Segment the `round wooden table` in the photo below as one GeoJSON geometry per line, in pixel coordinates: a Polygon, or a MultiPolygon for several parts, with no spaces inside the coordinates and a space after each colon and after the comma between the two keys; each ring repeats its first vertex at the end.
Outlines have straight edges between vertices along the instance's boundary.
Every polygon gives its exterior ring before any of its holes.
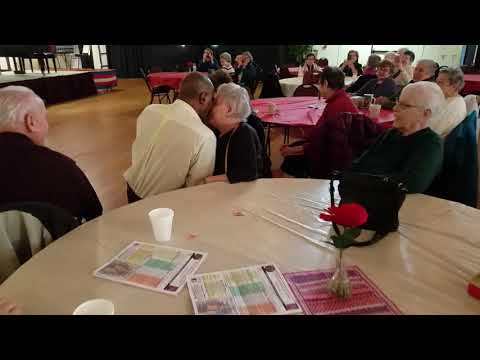
{"type": "MultiPolygon", "coordinates": [[[[71,314],[80,303],[93,298],[105,298],[114,302],[116,314],[193,314],[193,308],[186,288],[176,297],[96,278],[92,274],[95,269],[104,264],[132,241],[155,242],[147,214],[152,208],[169,207],[175,210],[172,239],[167,245],[206,252],[208,256],[197,272],[204,273],[273,262],[277,264],[282,272],[287,272],[334,267],[335,250],[314,243],[285,229],[287,227],[305,236],[322,241],[329,230],[329,224],[318,220],[318,209],[328,205],[328,181],[304,179],[263,179],[255,182],[235,184],[215,183],[169,192],[117,209],[83,225],[50,245],[27,262],[0,286],[0,294],[22,305],[26,314],[71,314]],[[271,212],[319,229],[322,233],[313,233],[275,215],[271,212]],[[245,216],[234,216],[234,209],[243,209],[245,216]]],[[[400,229],[376,244],[365,248],[350,248],[344,253],[347,265],[357,265],[404,314],[480,314],[480,301],[467,295],[467,283],[480,269],[480,239],[478,235],[480,211],[455,203],[417,194],[408,196],[400,212],[400,229]]]]}

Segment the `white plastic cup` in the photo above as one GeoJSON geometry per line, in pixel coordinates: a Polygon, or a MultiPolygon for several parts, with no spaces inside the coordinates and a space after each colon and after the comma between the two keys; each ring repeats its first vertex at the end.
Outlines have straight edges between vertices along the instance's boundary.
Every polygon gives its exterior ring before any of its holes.
{"type": "Polygon", "coordinates": [[[94,299],[85,302],[81,304],[74,310],[73,315],[114,315],[114,305],[111,301],[104,299],[94,299]]]}
{"type": "Polygon", "coordinates": [[[169,241],[171,238],[172,227],[174,212],[172,209],[166,208],[157,208],[149,212],[149,216],[152,226],[154,234],[156,241],[162,242],[165,241],[169,241]]]}
{"type": "Polygon", "coordinates": [[[369,117],[373,119],[375,119],[379,117],[381,109],[381,105],[379,104],[370,104],[369,109],[369,117]]]}

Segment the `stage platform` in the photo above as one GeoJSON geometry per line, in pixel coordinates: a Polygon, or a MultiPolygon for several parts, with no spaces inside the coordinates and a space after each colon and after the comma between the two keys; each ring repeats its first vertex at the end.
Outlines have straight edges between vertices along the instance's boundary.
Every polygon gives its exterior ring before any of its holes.
{"type": "MultiPolygon", "coordinates": [[[[43,75],[40,71],[28,72],[25,74],[16,74],[13,72],[2,72],[0,76],[0,88],[11,85],[18,85],[28,87],[34,91],[49,105],[61,102],[68,101],[90,96],[97,94],[97,86],[100,91],[101,89],[100,83],[106,81],[98,78],[104,76],[105,71],[115,71],[113,70],[103,69],[105,70],[59,70],[57,73],[52,71],[43,75]]],[[[116,76],[115,78],[115,86],[116,84],[116,76]]]]}

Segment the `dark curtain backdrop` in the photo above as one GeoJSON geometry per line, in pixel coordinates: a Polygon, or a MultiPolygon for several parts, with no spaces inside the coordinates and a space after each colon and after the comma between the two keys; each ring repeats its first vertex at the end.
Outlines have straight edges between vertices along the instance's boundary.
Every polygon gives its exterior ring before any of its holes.
{"type": "MultiPolygon", "coordinates": [[[[164,71],[175,71],[178,65],[182,65],[191,60],[197,62],[201,59],[204,48],[210,45],[188,45],[184,47],[177,45],[108,45],[107,50],[109,61],[109,66],[116,69],[118,78],[131,78],[140,77],[139,67],[147,69],[153,66],[159,67],[164,71]]],[[[276,45],[220,45],[217,47],[213,48],[217,61],[220,54],[225,51],[229,52],[232,56],[232,62],[236,55],[244,51],[249,50],[252,54],[256,63],[268,72],[275,64],[279,65],[285,63],[287,59],[287,53],[286,46],[276,45]]]]}

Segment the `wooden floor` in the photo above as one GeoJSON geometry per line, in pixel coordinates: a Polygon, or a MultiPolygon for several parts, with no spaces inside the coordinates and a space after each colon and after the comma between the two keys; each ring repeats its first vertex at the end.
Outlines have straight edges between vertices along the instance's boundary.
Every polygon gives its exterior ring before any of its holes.
{"type": "MultiPolygon", "coordinates": [[[[74,159],[90,180],[98,195],[105,211],[117,208],[126,204],[125,183],[122,176],[131,163],[131,146],[135,138],[136,120],[141,111],[149,104],[150,96],[143,79],[124,79],[119,81],[119,85],[111,92],[84,99],[64,103],[48,107],[48,115],[50,127],[46,145],[74,159]]],[[[279,154],[278,150],[283,140],[281,130],[277,129],[273,132],[272,151],[272,169],[278,169],[282,159],[279,154]]]]}

